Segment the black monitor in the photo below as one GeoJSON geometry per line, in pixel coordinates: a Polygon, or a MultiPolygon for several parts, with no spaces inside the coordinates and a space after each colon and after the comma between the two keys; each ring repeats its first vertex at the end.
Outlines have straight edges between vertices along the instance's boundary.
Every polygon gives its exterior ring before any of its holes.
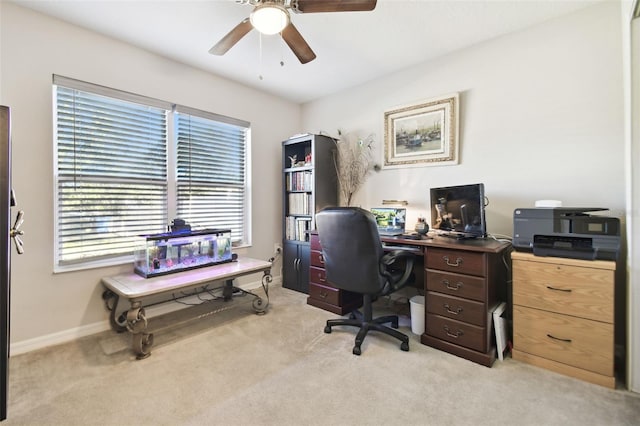
{"type": "Polygon", "coordinates": [[[438,234],[462,238],[482,238],[486,237],[485,204],[484,185],[480,183],[430,189],[431,215],[431,228],[438,234]]]}

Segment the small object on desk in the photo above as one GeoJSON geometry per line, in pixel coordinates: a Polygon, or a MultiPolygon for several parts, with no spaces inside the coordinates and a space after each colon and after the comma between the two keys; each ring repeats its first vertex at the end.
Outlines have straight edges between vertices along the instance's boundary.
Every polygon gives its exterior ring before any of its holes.
{"type": "Polygon", "coordinates": [[[418,221],[415,226],[415,230],[418,234],[423,235],[427,234],[429,230],[429,226],[426,222],[425,218],[421,216],[421,217],[418,218],[418,221]]]}
{"type": "Polygon", "coordinates": [[[400,237],[403,239],[418,240],[422,239],[422,237],[421,235],[416,233],[411,233],[413,234],[404,234],[400,237]]]}

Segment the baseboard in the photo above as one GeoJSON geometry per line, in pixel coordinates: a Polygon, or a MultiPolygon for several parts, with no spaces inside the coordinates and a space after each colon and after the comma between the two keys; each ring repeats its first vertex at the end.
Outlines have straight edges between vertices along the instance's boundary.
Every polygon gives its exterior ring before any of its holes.
{"type": "Polygon", "coordinates": [[[108,320],[54,333],[10,344],[10,356],[14,356],[51,346],[70,342],[86,336],[94,334],[108,330],[111,327],[108,320]]]}
{"type": "MultiPolygon", "coordinates": [[[[56,345],[66,343],[94,334],[106,331],[111,329],[109,320],[104,320],[99,322],[78,327],[42,336],[13,343],[10,344],[10,355],[14,356],[56,345]]],[[[165,303],[145,308],[146,317],[150,318],[187,308],[190,306],[177,303],[165,303]]],[[[261,288],[262,284],[261,281],[252,281],[238,286],[245,290],[250,291],[261,288]]],[[[271,286],[276,285],[281,285],[282,281],[280,276],[275,276],[270,284],[271,286]]],[[[193,303],[197,303],[197,298],[194,297],[193,303]]],[[[189,303],[189,299],[185,299],[185,303],[189,303]]]]}

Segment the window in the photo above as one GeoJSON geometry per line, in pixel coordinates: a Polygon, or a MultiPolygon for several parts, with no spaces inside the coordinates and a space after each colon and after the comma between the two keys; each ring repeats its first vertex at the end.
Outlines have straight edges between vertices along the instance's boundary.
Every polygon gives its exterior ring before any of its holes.
{"type": "Polygon", "coordinates": [[[55,262],[58,271],[129,261],[134,248],[139,244],[141,235],[166,231],[170,218],[179,217],[187,221],[194,229],[231,229],[233,242],[237,245],[248,243],[247,227],[248,197],[247,160],[249,123],[58,76],[54,76],[55,187],[56,195],[55,223],[56,227],[55,262]]]}
{"type": "Polygon", "coordinates": [[[245,171],[246,147],[245,142],[247,129],[235,125],[183,113],[179,107],[176,115],[177,151],[177,215],[190,223],[197,223],[206,228],[215,228],[232,229],[232,235],[243,235],[243,214],[246,195],[246,175],[245,171]]]}

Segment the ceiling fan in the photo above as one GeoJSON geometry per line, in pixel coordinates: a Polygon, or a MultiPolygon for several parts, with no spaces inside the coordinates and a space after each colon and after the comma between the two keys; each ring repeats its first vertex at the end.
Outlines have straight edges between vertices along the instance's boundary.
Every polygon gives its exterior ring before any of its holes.
{"type": "Polygon", "coordinates": [[[289,11],[300,13],[343,12],[354,11],[372,11],[376,6],[377,0],[236,0],[237,3],[253,5],[254,8],[249,17],[243,20],[210,49],[209,53],[216,55],[223,55],[241,39],[254,28],[264,34],[273,34],[280,33],[284,40],[303,65],[317,58],[315,54],[291,21],[289,11]]]}

